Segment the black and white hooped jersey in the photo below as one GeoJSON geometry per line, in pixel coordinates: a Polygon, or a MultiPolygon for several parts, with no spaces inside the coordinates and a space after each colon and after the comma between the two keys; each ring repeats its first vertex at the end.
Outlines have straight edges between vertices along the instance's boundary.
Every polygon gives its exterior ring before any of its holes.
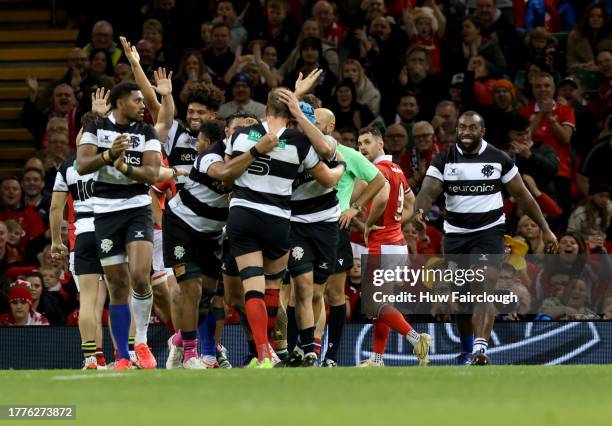
{"type": "MultiPolygon", "coordinates": [[[[230,202],[230,207],[240,206],[257,210],[264,213],[289,219],[291,215],[290,201],[292,192],[292,186],[301,164],[308,170],[316,166],[319,162],[319,158],[309,141],[303,134],[293,129],[282,128],[278,132],[279,144],[267,154],[256,159],[247,170],[235,180],[233,188],[234,194],[230,202]]],[[[249,151],[269,129],[266,123],[238,129],[232,137],[231,142],[227,144],[225,153],[233,157],[249,151]]]]}
{"type": "Polygon", "coordinates": [[[94,177],[93,173],[81,176],[76,169],[76,159],[73,157],[64,162],[59,169],[56,175],[53,192],[66,192],[72,195],[74,215],[75,235],[88,232],[94,232],[94,212],[93,203],[91,198],[93,189],[94,177]]]}
{"type": "MultiPolygon", "coordinates": [[[[161,147],[153,127],[143,122],[132,122],[127,125],[118,125],[112,112],[108,117],[92,121],[84,130],[80,143],[96,145],[99,153],[110,149],[114,140],[122,134],[128,134],[130,146],[125,153],[126,163],[136,167],[141,166],[144,152],[151,151],[161,153],[161,147]]],[[[112,165],[105,165],[94,173],[94,189],[93,200],[95,213],[106,213],[150,205],[151,198],[148,192],[148,185],[129,178],[119,171],[112,165]]]]}
{"type": "MultiPolygon", "coordinates": [[[[183,169],[190,171],[193,166],[198,154],[196,147],[197,137],[192,134],[191,131],[178,121],[174,119],[167,138],[164,144],[164,149],[170,166],[183,169]]],[[[186,177],[182,176],[177,176],[175,181],[178,191],[182,188],[186,181],[186,177]]]]}
{"type": "MultiPolygon", "coordinates": [[[[341,213],[337,196],[337,192],[335,188],[326,188],[314,179],[304,167],[303,163],[299,168],[298,175],[293,184],[293,189],[291,197],[291,221],[303,223],[330,222],[334,222],[338,221],[341,213]]],[[[326,135],[326,139],[335,146],[336,142],[331,136],[326,135]]]]}
{"type": "Polygon", "coordinates": [[[457,233],[464,234],[489,229],[496,226],[505,224],[505,216],[503,212],[502,186],[510,181],[518,173],[518,169],[510,158],[504,153],[483,140],[480,151],[476,154],[464,154],[460,148],[456,145],[435,156],[426,174],[443,182],[447,214],[444,224],[444,232],[449,233],[457,233]]]}
{"type": "Polygon", "coordinates": [[[169,203],[168,208],[177,216],[197,232],[209,233],[222,231],[227,219],[229,211],[229,189],[225,187],[223,183],[210,177],[207,173],[210,166],[217,162],[223,162],[225,146],[222,142],[217,142],[199,154],[183,187],[169,203]]]}

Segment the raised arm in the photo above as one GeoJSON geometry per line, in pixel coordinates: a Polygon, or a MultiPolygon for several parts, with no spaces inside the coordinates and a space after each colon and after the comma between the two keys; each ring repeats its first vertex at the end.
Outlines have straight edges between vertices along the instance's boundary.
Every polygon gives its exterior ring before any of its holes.
{"type": "Polygon", "coordinates": [[[139,85],[144,97],[144,101],[152,116],[154,121],[157,121],[157,117],[160,109],[160,104],[157,99],[155,92],[144,72],[140,64],[140,57],[136,47],[130,44],[125,37],[121,36],[120,39],[123,49],[132,69],[136,83],[139,85]]]}
{"type": "Polygon", "coordinates": [[[156,71],[154,71],[154,75],[156,86],[151,86],[156,93],[160,95],[162,100],[155,125],[155,129],[159,139],[162,144],[166,141],[169,132],[172,126],[174,117],[175,107],[172,94],[172,84],[171,80],[172,76],[172,71],[167,76],[165,68],[160,68],[156,71]]]}
{"type": "Polygon", "coordinates": [[[323,133],[309,120],[300,108],[298,99],[296,95],[288,90],[284,89],[279,89],[279,96],[281,100],[287,107],[302,129],[303,132],[310,141],[315,150],[321,157],[329,160],[333,158],[336,152],[336,144],[327,139],[323,133]]]}

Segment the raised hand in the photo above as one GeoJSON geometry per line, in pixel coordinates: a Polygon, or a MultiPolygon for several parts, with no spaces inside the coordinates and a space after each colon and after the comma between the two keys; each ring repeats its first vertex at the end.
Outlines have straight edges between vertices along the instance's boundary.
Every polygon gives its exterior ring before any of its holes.
{"type": "Polygon", "coordinates": [[[140,56],[135,46],[132,46],[130,42],[123,36],[120,36],[120,41],[122,45],[125,54],[130,64],[140,64],[140,56]]]}
{"type": "Polygon", "coordinates": [[[101,117],[105,117],[109,111],[111,107],[108,101],[110,94],[110,90],[107,90],[103,87],[97,89],[91,96],[92,106],[92,112],[101,117]]]}
{"type": "Polygon", "coordinates": [[[39,84],[37,79],[36,77],[32,75],[28,75],[25,81],[29,92],[32,93],[37,94],[39,88],[39,84]]]}
{"type": "Polygon", "coordinates": [[[298,99],[296,95],[288,90],[284,89],[280,89],[278,90],[280,100],[287,106],[291,114],[296,118],[303,114],[300,108],[298,99]]]}
{"type": "Polygon", "coordinates": [[[125,152],[129,146],[129,140],[127,134],[121,134],[114,140],[112,145],[110,149],[112,158],[117,158],[121,156],[125,152]]]}
{"type": "Polygon", "coordinates": [[[299,98],[304,95],[308,93],[315,87],[317,83],[319,78],[323,71],[322,69],[314,69],[305,79],[300,71],[295,84],[295,95],[299,98]]]}
{"type": "Polygon", "coordinates": [[[172,70],[168,75],[165,68],[160,67],[157,71],[154,71],[154,79],[156,85],[151,87],[155,90],[156,94],[157,93],[161,96],[166,96],[172,94],[172,84],[171,80],[172,76],[172,70]]]}

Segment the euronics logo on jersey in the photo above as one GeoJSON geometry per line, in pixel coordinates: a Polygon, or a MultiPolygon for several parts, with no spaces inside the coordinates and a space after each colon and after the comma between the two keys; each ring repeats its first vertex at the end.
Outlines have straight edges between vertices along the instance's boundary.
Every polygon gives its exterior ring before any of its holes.
{"type": "Polygon", "coordinates": [[[464,193],[466,192],[478,194],[479,193],[487,193],[491,192],[495,189],[495,185],[491,184],[486,184],[482,184],[474,185],[465,184],[461,185],[462,184],[454,185],[448,185],[448,193],[464,193]]]}

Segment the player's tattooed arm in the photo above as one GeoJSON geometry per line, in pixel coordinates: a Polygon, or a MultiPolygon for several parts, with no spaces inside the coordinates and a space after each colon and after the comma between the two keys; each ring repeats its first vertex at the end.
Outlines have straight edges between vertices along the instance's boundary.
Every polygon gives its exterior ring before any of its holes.
{"type": "Polygon", "coordinates": [[[439,180],[430,176],[425,176],[420,190],[414,203],[414,211],[410,217],[406,222],[410,222],[414,221],[418,231],[423,225],[424,221],[423,217],[430,211],[435,201],[443,191],[442,181],[439,180]]]}
{"type": "Polygon", "coordinates": [[[518,209],[519,209],[529,216],[540,228],[543,234],[542,236],[548,252],[556,252],[557,246],[557,241],[556,237],[549,227],[543,215],[539,206],[525,185],[522,178],[518,172],[505,186],[509,193],[516,201],[518,209]]]}

